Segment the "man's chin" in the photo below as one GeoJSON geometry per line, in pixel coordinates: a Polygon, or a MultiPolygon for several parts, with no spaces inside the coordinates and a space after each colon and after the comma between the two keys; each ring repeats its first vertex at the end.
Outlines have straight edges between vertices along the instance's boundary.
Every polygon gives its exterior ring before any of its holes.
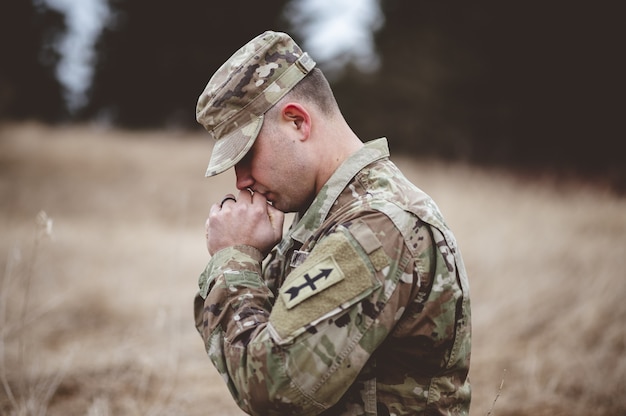
{"type": "Polygon", "coordinates": [[[283,212],[283,213],[287,213],[290,212],[289,210],[284,208],[280,203],[281,202],[270,202],[271,205],[276,209],[283,212]]]}
{"type": "Polygon", "coordinates": [[[293,209],[292,207],[287,206],[279,201],[268,201],[273,207],[280,211],[281,211],[286,214],[288,213],[297,212],[297,209],[293,209]]]}

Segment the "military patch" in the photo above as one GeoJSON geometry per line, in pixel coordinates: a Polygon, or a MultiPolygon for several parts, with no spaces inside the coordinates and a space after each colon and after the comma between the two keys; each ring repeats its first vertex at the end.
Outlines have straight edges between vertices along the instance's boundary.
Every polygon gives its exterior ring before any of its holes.
{"type": "Polygon", "coordinates": [[[305,271],[300,273],[280,292],[287,309],[290,309],[301,302],[318,293],[328,288],[344,279],[344,274],[335,260],[332,255],[323,259],[305,271]]]}
{"type": "Polygon", "coordinates": [[[344,232],[336,232],[320,240],[301,266],[288,275],[279,291],[279,295],[270,316],[270,331],[274,331],[279,343],[288,342],[318,320],[332,312],[346,309],[363,299],[382,285],[370,270],[367,255],[354,245],[344,232]],[[324,282],[326,278],[330,279],[329,283],[324,282]],[[312,284],[317,288],[313,291],[312,284]]]}

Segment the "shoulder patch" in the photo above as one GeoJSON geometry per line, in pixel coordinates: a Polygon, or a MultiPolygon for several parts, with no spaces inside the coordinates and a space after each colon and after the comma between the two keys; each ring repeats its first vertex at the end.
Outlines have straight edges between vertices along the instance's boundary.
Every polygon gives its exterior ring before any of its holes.
{"type": "Polygon", "coordinates": [[[304,262],[290,273],[279,290],[279,295],[270,316],[270,323],[282,341],[286,342],[301,333],[331,312],[345,309],[358,302],[382,285],[368,267],[369,262],[355,249],[347,236],[342,232],[335,232],[318,243],[304,262]]]}
{"type": "Polygon", "coordinates": [[[318,262],[305,270],[297,273],[295,277],[286,284],[281,293],[286,308],[290,309],[301,302],[343,280],[345,276],[341,269],[332,255],[322,259],[318,262]]]}

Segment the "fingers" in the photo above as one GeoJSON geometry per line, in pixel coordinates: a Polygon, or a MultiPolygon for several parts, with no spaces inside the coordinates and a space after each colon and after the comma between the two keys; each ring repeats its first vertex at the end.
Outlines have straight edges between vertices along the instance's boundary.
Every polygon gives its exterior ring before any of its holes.
{"type": "Polygon", "coordinates": [[[226,202],[230,201],[235,202],[237,201],[234,195],[232,194],[227,194],[222,200],[220,204],[220,208],[223,207],[226,202]]]}
{"type": "MultiPolygon", "coordinates": [[[[216,203],[211,206],[209,213],[209,218],[218,212],[222,208],[221,205],[216,203]]],[[[209,220],[207,218],[207,225],[208,227],[208,222],[209,220]]]]}
{"type": "Polygon", "coordinates": [[[268,202],[266,196],[260,193],[254,193],[246,189],[240,191],[237,197],[232,194],[226,194],[220,203],[216,203],[211,207],[210,214],[215,213],[228,206],[238,203],[253,205],[257,207],[263,207],[264,212],[265,211],[270,208],[266,207],[273,207],[268,202]]]}
{"type": "Polygon", "coordinates": [[[284,214],[270,204],[262,193],[253,193],[248,190],[241,190],[235,198],[232,194],[228,194],[218,203],[211,206],[208,219],[205,224],[207,247],[211,255],[223,248],[243,244],[255,247],[266,255],[271,249],[282,237],[284,214]]]}
{"type": "Polygon", "coordinates": [[[244,189],[240,191],[238,195],[237,200],[249,204],[253,202],[253,194],[248,189],[244,189]]]}

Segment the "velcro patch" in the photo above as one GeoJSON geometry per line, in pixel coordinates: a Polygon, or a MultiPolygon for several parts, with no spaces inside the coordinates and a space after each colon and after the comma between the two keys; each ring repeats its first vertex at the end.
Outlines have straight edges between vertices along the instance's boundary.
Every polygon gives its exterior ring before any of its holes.
{"type": "Polygon", "coordinates": [[[344,233],[336,232],[320,241],[300,267],[295,269],[288,275],[279,291],[279,295],[270,316],[270,322],[281,342],[286,342],[306,330],[307,327],[332,311],[348,308],[370,294],[382,285],[369,268],[369,259],[358,252],[344,233]],[[332,278],[330,283],[323,283],[325,277],[317,277],[325,270],[330,270],[327,278],[332,278]],[[311,280],[317,289],[313,290],[311,286],[311,280]],[[322,285],[323,289],[319,289],[318,284],[322,285]],[[295,298],[291,299],[293,293],[295,298]]]}
{"type": "Polygon", "coordinates": [[[294,279],[290,281],[286,288],[281,291],[281,295],[287,309],[290,309],[301,302],[318,293],[343,280],[345,276],[332,255],[323,259],[305,271],[298,274],[294,279]]]}
{"type": "Polygon", "coordinates": [[[389,265],[389,260],[379,240],[371,228],[362,220],[357,220],[350,226],[349,230],[352,235],[359,243],[363,249],[368,255],[376,271],[380,271],[385,267],[389,265]]]}

